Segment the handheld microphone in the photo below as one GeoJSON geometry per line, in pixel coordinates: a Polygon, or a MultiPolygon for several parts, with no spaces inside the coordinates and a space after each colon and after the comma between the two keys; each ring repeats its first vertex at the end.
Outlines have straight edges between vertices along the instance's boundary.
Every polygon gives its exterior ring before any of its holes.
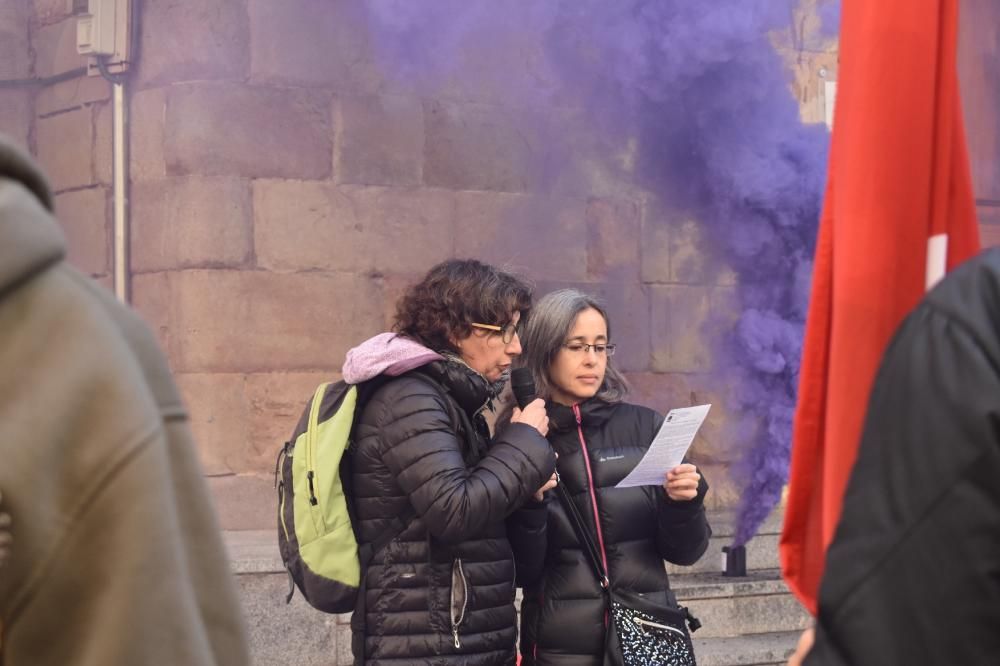
{"type": "Polygon", "coordinates": [[[512,370],[510,378],[512,391],[519,408],[523,409],[536,398],[536,390],[532,374],[530,368],[521,367],[512,370]]]}
{"type": "MultiPolygon", "coordinates": [[[[522,410],[536,398],[536,391],[533,377],[529,368],[522,367],[514,369],[511,373],[511,388],[518,406],[522,410]]],[[[559,475],[557,469],[553,473],[554,478],[558,481],[559,475]]]]}

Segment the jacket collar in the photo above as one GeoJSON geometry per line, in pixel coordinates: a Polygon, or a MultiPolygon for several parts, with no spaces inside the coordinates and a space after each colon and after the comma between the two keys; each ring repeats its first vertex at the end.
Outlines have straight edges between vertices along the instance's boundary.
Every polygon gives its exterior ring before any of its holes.
{"type": "MultiPolygon", "coordinates": [[[[581,416],[582,426],[600,426],[610,418],[617,406],[617,403],[609,403],[597,398],[591,398],[578,404],[581,416]]],[[[573,408],[553,402],[547,402],[547,410],[554,430],[567,430],[575,428],[577,424],[573,408]]]]}
{"type": "Polygon", "coordinates": [[[454,356],[446,354],[443,360],[432,362],[418,369],[417,372],[423,372],[443,385],[463,410],[470,414],[474,414],[486,407],[492,408],[492,400],[496,397],[498,385],[502,387],[502,382],[492,384],[482,375],[454,356]]]}

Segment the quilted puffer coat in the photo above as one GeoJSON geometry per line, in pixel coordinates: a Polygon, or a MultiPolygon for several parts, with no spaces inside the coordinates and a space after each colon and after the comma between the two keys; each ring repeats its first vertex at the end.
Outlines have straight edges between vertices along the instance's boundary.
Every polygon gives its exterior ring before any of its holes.
{"type": "MultiPolygon", "coordinates": [[[[711,532],[702,503],[708,486],[702,478],[696,497],[689,501],[671,501],[661,486],[614,488],[642,458],[664,418],[650,409],[626,403],[607,403],[595,398],[571,407],[551,403],[547,406],[552,423],[548,437],[558,457],[560,481],[571,495],[580,514],[588,524],[592,540],[601,548],[612,585],[675,606],[663,561],[684,565],[694,564],[706,550],[711,532]]],[[[547,665],[599,666],[603,663],[606,607],[605,595],[562,507],[550,491],[544,503],[531,501],[509,519],[510,535],[517,558],[519,582],[525,587],[521,619],[522,666],[547,665]]]]}
{"type": "Polygon", "coordinates": [[[555,457],[546,439],[533,427],[517,423],[507,426],[491,440],[482,411],[491,394],[485,378],[455,360],[438,360],[391,380],[372,395],[356,425],[353,482],[357,518],[355,526],[361,544],[374,542],[400,516],[413,515],[403,532],[375,557],[365,573],[365,589],[352,620],[355,663],[379,666],[407,664],[512,665],[516,658],[515,565],[505,530],[504,519],[541,487],[555,469],[555,457]],[[447,396],[423,377],[428,376],[447,390],[447,396]],[[462,419],[456,410],[463,410],[469,419],[462,419]],[[468,438],[464,421],[474,432],[468,438]]]}

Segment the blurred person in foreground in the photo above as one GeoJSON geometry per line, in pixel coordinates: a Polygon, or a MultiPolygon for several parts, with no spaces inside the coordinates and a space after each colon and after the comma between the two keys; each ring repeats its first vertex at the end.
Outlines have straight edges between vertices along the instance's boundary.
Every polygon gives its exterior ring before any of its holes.
{"type": "Polygon", "coordinates": [[[187,414],[150,329],[108,292],[66,264],[64,239],[52,214],[52,195],[41,173],[28,157],[0,137],[0,492],[14,533],[0,572],[0,660],[7,666],[97,666],[153,664],[246,666],[249,662],[244,628],[226,553],[189,431],[187,414]]]}
{"type": "Polygon", "coordinates": [[[1000,249],[982,253],[951,272],[928,294],[900,326],[885,353],[870,396],[863,434],[821,584],[816,628],[806,631],[790,664],[810,666],[1000,664],[1000,249]]]}
{"type": "Polygon", "coordinates": [[[2,498],[2,493],[0,493],[0,567],[2,567],[7,558],[12,541],[11,528],[11,519],[9,514],[4,510],[2,498]]]}

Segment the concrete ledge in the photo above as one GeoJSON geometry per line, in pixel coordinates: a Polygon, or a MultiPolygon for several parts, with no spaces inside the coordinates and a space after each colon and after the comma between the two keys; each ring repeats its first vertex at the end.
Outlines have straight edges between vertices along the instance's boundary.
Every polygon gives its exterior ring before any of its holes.
{"type": "MultiPolygon", "coordinates": [[[[284,572],[278,551],[276,530],[228,530],[223,532],[235,573],[275,573],[284,572]]],[[[668,564],[667,571],[673,578],[679,575],[722,572],[722,547],[730,544],[733,531],[734,515],[730,512],[709,512],[708,518],[713,530],[713,536],[706,552],[699,562],[689,568],[668,564]]],[[[765,522],[758,533],[747,545],[747,570],[777,569],[778,565],[777,545],[782,523],[782,512],[776,510],[765,522]]]]}
{"type": "Polygon", "coordinates": [[[778,569],[768,569],[757,571],[750,571],[746,577],[728,577],[714,573],[697,573],[672,577],[671,586],[679,598],[692,599],[777,594],[789,594],[778,569]]]}
{"type": "Polygon", "coordinates": [[[223,534],[235,574],[260,573],[284,573],[285,569],[282,564],[277,543],[277,534],[275,530],[242,530],[238,531],[224,531],[223,534]]]}
{"type": "MultiPolygon", "coordinates": [[[[695,640],[699,664],[706,666],[739,666],[783,664],[801,629],[809,625],[809,617],[788,592],[777,569],[777,533],[780,529],[780,515],[771,517],[747,547],[748,577],[728,579],[719,573],[721,547],[729,543],[732,532],[732,514],[714,512],[709,516],[715,535],[707,553],[695,567],[668,567],[672,585],[679,599],[704,623],[695,640]]],[[[288,605],[285,601],[290,582],[279,557],[276,530],[244,530],[223,532],[250,632],[255,666],[292,663],[308,666],[344,666],[351,664],[349,615],[328,615],[310,608],[297,591],[288,605]]]]}
{"type": "MultiPolygon", "coordinates": [[[[706,551],[700,560],[691,566],[680,566],[668,563],[666,565],[667,572],[672,576],[691,573],[721,573],[724,569],[724,555],[722,548],[731,544],[731,535],[713,535],[706,551]]],[[[779,534],[758,534],[746,544],[746,565],[748,570],[774,569],[779,566],[778,546],[779,534]]]]}

